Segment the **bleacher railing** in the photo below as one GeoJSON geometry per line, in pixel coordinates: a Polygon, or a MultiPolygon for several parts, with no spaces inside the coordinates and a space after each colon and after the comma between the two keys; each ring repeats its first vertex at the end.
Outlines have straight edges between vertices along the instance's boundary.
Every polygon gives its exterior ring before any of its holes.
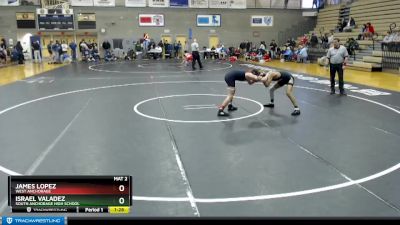
{"type": "MultiPolygon", "coordinates": [[[[400,67],[400,43],[398,42],[390,42],[388,43],[382,42],[382,68],[385,69],[391,69],[398,70],[400,67]]],[[[397,35],[400,35],[400,29],[396,29],[397,27],[396,23],[392,23],[389,28],[390,32],[392,35],[397,33],[397,35]]]]}

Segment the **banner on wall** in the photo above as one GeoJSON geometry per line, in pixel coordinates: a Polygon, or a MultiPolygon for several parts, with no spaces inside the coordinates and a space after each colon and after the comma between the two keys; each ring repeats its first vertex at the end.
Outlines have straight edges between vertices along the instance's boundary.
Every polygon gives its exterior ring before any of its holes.
{"type": "Polygon", "coordinates": [[[271,8],[276,8],[299,9],[301,8],[301,1],[299,0],[271,0],[271,8]]]}
{"type": "Polygon", "coordinates": [[[271,8],[271,0],[256,0],[256,3],[255,3],[258,8],[271,8]]]}
{"type": "Polygon", "coordinates": [[[20,0],[0,0],[0,6],[19,6],[20,4],[20,0]]]}
{"type": "Polygon", "coordinates": [[[288,9],[300,9],[301,7],[301,1],[299,0],[291,0],[283,3],[285,3],[285,6],[284,7],[288,9]]]}
{"type": "Polygon", "coordinates": [[[286,1],[288,5],[289,0],[288,2],[288,0],[271,0],[271,8],[284,8],[285,6],[286,1]]]}
{"type": "Polygon", "coordinates": [[[150,26],[163,27],[164,25],[164,15],[162,14],[139,14],[139,26],[150,26]]]}
{"type": "Polygon", "coordinates": [[[192,8],[208,8],[209,4],[209,1],[207,0],[189,0],[189,7],[192,8]]]}
{"type": "Polygon", "coordinates": [[[228,8],[228,7],[230,0],[209,0],[209,8],[228,8]]]}
{"type": "Polygon", "coordinates": [[[146,7],[146,0],[125,0],[125,6],[128,7],[146,7]]]}
{"type": "Polygon", "coordinates": [[[273,16],[268,16],[269,15],[265,16],[251,16],[251,26],[254,27],[272,27],[273,25],[273,16]]]}
{"type": "Polygon", "coordinates": [[[149,0],[149,7],[169,7],[170,0],[169,2],[169,0],[149,0]]]}
{"type": "Polygon", "coordinates": [[[189,0],[170,0],[170,7],[174,7],[187,8],[189,5],[189,0]]]}
{"type": "Polygon", "coordinates": [[[210,27],[208,26],[215,27],[220,27],[221,25],[221,15],[197,15],[197,26],[201,26],[210,27]]]}
{"type": "Polygon", "coordinates": [[[115,0],[94,0],[94,6],[101,7],[115,7],[115,0]]]}
{"type": "Polygon", "coordinates": [[[94,6],[94,4],[93,0],[70,0],[71,5],[74,6],[94,6]]]}
{"type": "Polygon", "coordinates": [[[29,5],[39,6],[40,4],[40,0],[21,0],[20,3],[20,5],[25,6],[31,6],[29,5]]]}
{"type": "Polygon", "coordinates": [[[228,8],[241,9],[246,9],[247,7],[247,1],[245,0],[228,0],[228,8]]]}

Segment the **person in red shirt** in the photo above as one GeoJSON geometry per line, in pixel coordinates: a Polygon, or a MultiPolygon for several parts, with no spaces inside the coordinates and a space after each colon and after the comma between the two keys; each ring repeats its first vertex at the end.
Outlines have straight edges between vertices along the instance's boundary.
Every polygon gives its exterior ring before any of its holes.
{"type": "Polygon", "coordinates": [[[364,34],[367,36],[364,36],[368,39],[372,39],[372,38],[374,34],[375,33],[374,28],[369,21],[367,24],[367,32],[364,34]]]}

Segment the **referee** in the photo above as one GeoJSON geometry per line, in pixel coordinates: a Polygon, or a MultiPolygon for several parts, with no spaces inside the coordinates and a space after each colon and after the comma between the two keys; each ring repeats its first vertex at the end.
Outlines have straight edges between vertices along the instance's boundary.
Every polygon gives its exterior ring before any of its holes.
{"type": "Polygon", "coordinates": [[[347,63],[348,57],[348,52],[346,48],[342,45],[340,45],[340,41],[337,37],[333,41],[333,47],[332,47],[328,50],[327,57],[329,59],[330,69],[330,77],[331,91],[331,95],[335,94],[335,79],[336,71],[338,74],[340,95],[346,95],[344,88],[343,72],[347,63]]]}
{"type": "Polygon", "coordinates": [[[201,70],[203,68],[202,64],[200,60],[199,50],[199,46],[196,39],[194,39],[192,44],[191,45],[192,54],[193,58],[192,63],[192,68],[193,70],[197,69],[195,67],[196,61],[198,61],[198,63],[201,70]]]}

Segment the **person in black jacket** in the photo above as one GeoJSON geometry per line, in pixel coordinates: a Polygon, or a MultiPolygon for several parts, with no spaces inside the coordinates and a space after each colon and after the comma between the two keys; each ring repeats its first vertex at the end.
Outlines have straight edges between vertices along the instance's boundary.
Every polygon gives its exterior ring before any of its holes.
{"type": "Polygon", "coordinates": [[[108,40],[107,40],[103,42],[102,46],[105,51],[104,59],[108,54],[109,56],[109,53],[111,46],[108,40]]]}
{"type": "Polygon", "coordinates": [[[18,57],[18,64],[23,64],[25,59],[24,60],[23,48],[20,41],[18,41],[15,47],[16,51],[17,49],[18,57]]]}

